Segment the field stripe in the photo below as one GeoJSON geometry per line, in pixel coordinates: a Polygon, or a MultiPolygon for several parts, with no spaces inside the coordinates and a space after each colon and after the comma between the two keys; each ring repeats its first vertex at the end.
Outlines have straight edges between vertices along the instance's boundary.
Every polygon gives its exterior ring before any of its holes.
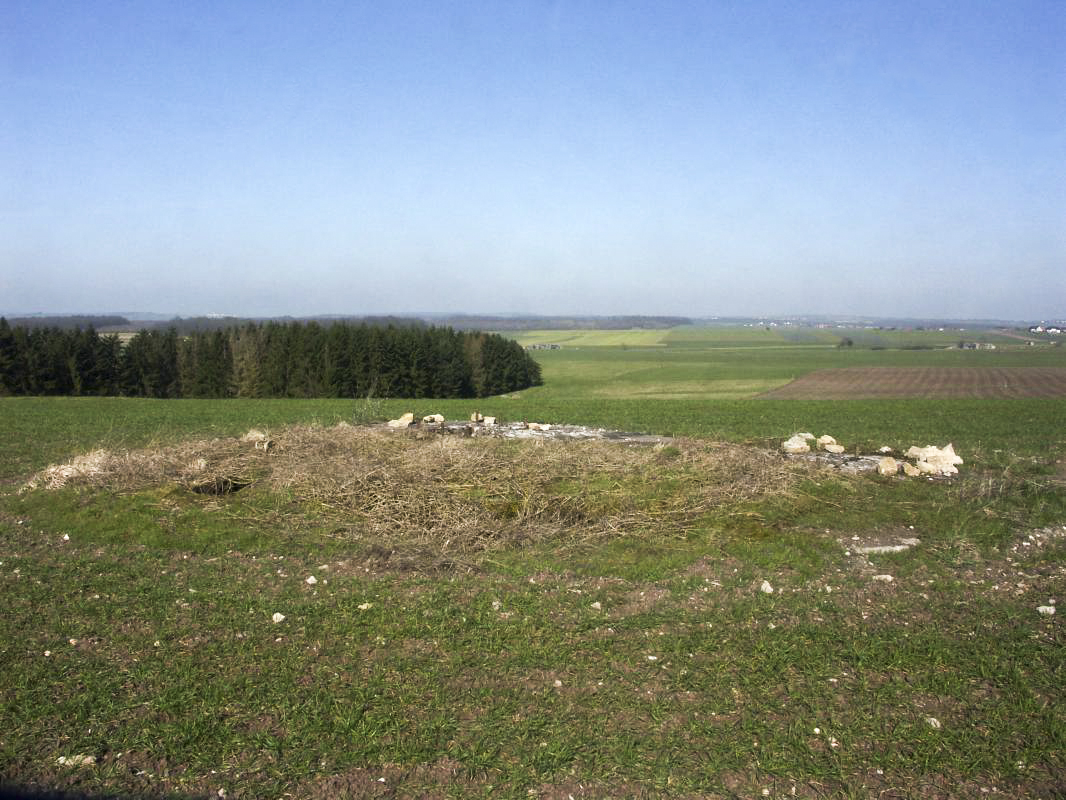
{"type": "Polygon", "coordinates": [[[905,397],[978,397],[1001,398],[1030,397],[1066,397],[1066,368],[1034,367],[916,367],[912,368],[878,367],[863,368],[859,367],[818,370],[803,376],[777,389],[764,393],[761,397],[797,399],[851,399],[905,397]]]}

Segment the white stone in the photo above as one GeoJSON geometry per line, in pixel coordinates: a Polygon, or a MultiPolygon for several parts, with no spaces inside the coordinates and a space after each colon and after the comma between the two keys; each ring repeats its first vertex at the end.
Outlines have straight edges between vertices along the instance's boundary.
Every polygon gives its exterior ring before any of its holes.
{"type": "Polygon", "coordinates": [[[598,601],[596,601],[591,604],[591,608],[598,611],[602,609],[602,604],[598,601]]]}
{"type": "Polygon", "coordinates": [[[798,454],[810,452],[810,447],[806,439],[798,435],[794,435],[782,443],[781,447],[784,452],[788,454],[798,454]]]}
{"type": "Polygon", "coordinates": [[[940,722],[937,718],[933,717],[928,717],[924,720],[931,728],[939,730],[942,727],[940,722]]]}
{"type": "Polygon", "coordinates": [[[484,418],[480,412],[474,411],[470,416],[470,421],[477,423],[483,422],[484,418]]]}
{"type": "Polygon", "coordinates": [[[931,445],[924,447],[911,446],[905,453],[907,457],[915,459],[917,468],[925,473],[946,475],[957,474],[957,465],[964,464],[963,459],[956,454],[951,443],[942,448],[931,445]]]}
{"type": "Polygon", "coordinates": [[[493,416],[486,416],[483,420],[484,424],[488,426],[495,426],[497,423],[497,418],[493,416]]]}
{"type": "Polygon", "coordinates": [[[904,474],[909,477],[917,477],[922,474],[920,469],[908,462],[903,462],[902,467],[904,474]]]}
{"type": "Polygon", "coordinates": [[[816,438],[812,433],[808,432],[802,432],[793,434],[794,437],[799,437],[805,440],[814,441],[816,438]]]}
{"type": "Polygon", "coordinates": [[[370,609],[373,607],[373,603],[365,602],[356,607],[361,611],[365,611],[370,609]]]}
{"type": "Polygon", "coordinates": [[[445,421],[445,417],[440,414],[432,414],[423,417],[422,421],[425,423],[442,423],[445,421]]]}
{"type": "Polygon", "coordinates": [[[827,445],[837,444],[837,442],[833,436],[826,434],[817,438],[816,442],[818,446],[823,448],[827,445]]]}
{"type": "Polygon", "coordinates": [[[1057,612],[1054,606],[1041,606],[1037,608],[1038,613],[1042,615],[1049,616],[1053,615],[1057,612]]]}
{"type": "Polygon", "coordinates": [[[897,474],[899,470],[899,464],[894,457],[887,456],[880,459],[878,463],[878,473],[884,476],[892,476],[897,474]]]}
{"type": "Polygon", "coordinates": [[[887,454],[893,452],[893,448],[888,446],[883,446],[878,449],[878,453],[887,454]]]}
{"type": "Polygon", "coordinates": [[[318,583],[317,578],[313,575],[306,577],[305,582],[309,585],[314,585],[318,583]]]}
{"type": "Polygon", "coordinates": [[[760,591],[767,594],[771,594],[774,593],[774,589],[768,581],[764,580],[760,587],[760,591]]]}
{"type": "Polygon", "coordinates": [[[823,446],[823,449],[827,452],[835,454],[841,454],[846,450],[842,445],[831,443],[823,446]]]}
{"type": "Polygon", "coordinates": [[[407,412],[398,418],[387,422],[387,426],[391,428],[406,428],[411,426],[414,422],[414,416],[413,412],[407,412]]]}
{"type": "Polygon", "coordinates": [[[286,618],[286,616],[276,611],[272,616],[272,620],[275,624],[283,622],[286,618]]]}

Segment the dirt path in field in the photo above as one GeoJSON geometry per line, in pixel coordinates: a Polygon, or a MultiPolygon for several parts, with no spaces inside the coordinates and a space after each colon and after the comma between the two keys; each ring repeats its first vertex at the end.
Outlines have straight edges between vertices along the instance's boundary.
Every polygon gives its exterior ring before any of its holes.
{"type": "Polygon", "coordinates": [[[1007,368],[931,367],[898,368],[893,367],[819,369],[784,386],[766,393],[761,397],[796,399],[844,399],[906,397],[1066,397],[1066,368],[1026,367],[1007,368]]]}

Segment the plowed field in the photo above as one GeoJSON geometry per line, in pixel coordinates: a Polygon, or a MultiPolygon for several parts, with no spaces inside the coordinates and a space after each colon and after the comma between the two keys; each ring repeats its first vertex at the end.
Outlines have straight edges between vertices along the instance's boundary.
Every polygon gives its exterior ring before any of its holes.
{"type": "Polygon", "coordinates": [[[1066,397],[1066,368],[1027,367],[1007,368],[933,367],[897,368],[893,367],[820,369],[763,395],[763,397],[803,399],[848,399],[893,397],[1066,397]]]}

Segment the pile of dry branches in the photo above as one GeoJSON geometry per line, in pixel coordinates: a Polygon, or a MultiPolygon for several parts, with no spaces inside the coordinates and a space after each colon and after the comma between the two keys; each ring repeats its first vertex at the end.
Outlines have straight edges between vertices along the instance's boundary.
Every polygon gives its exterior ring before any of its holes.
{"type": "Polygon", "coordinates": [[[458,551],[485,550],[562,534],[585,539],[649,530],[685,532],[702,516],[772,493],[788,492],[798,479],[816,467],[788,462],[776,454],[742,446],[681,439],[667,447],[635,446],[600,440],[572,442],[433,436],[426,438],[343,424],[332,427],[291,427],[266,435],[251,432],[241,439],[216,439],[121,453],[94,452],[91,471],[79,472],[68,465],[52,467],[31,479],[26,488],[51,487],[70,481],[124,492],[173,483],[201,493],[224,494],[247,487],[284,497],[291,513],[336,519],[349,534],[377,543],[413,542],[458,551]]]}

